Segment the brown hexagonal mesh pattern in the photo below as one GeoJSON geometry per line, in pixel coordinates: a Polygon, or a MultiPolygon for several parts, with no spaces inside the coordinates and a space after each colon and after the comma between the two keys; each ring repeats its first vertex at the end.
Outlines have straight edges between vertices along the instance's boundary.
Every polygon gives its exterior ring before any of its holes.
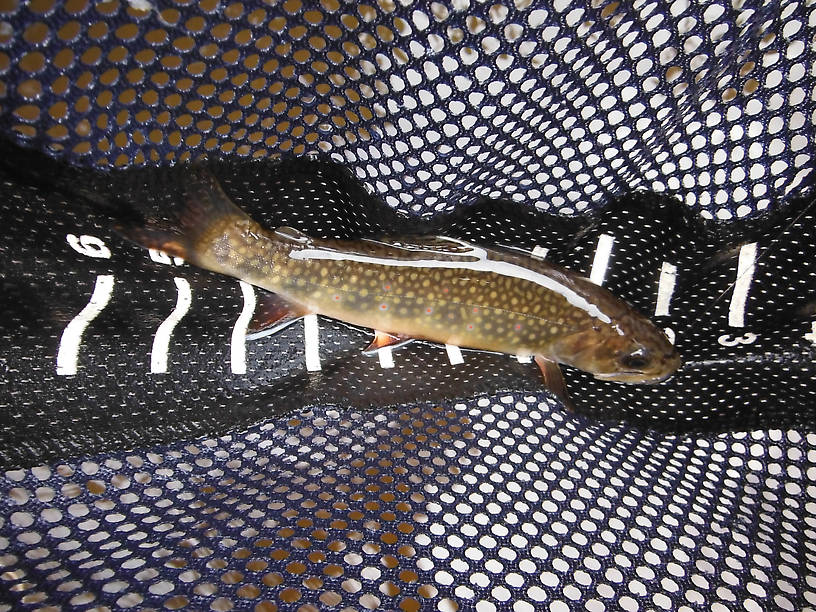
{"type": "MultiPolygon", "coordinates": [[[[343,166],[402,218],[457,213],[480,199],[572,216],[595,211],[623,192],[647,191],[674,196],[697,216],[724,221],[755,217],[813,193],[816,88],[813,2],[691,1],[400,2],[159,0],[0,0],[0,134],[64,160],[74,169],[166,166],[201,158],[303,158],[317,154],[343,166]]],[[[146,449],[140,437],[119,450],[4,473],[0,481],[0,612],[13,609],[380,610],[569,611],[724,608],[800,610],[814,605],[816,437],[791,430],[711,435],[670,435],[567,417],[545,395],[518,391],[362,413],[320,401],[294,415],[256,418],[241,431],[146,449]]],[[[752,312],[762,339],[741,362],[741,329],[710,339],[692,334],[690,356],[697,364],[684,406],[678,393],[645,403],[655,420],[719,418],[718,407],[733,401],[775,426],[812,396],[812,333],[800,326],[812,313],[811,209],[800,208],[785,232],[762,237],[778,251],[761,262],[752,312]]],[[[116,325],[100,325],[106,351],[84,351],[82,367],[98,366],[124,345],[129,352],[75,388],[54,386],[54,356],[20,351],[21,368],[0,350],[0,376],[35,387],[30,396],[4,395],[4,428],[46,423],[57,442],[68,402],[80,406],[72,426],[105,440],[105,420],[141,427],[125,402],[93,405],[109,381],[156,401],[150,412],[200,429],[201,388],[187,384],[182,419],[168,398],[186,368],[201,374],[216,410],[233,389],[201,364],[224,363],[224,345],[208,344],[189,331],[172,376],[145,385],[142,373],[115,369],[135,354],[147,355],[149,339],[176,299],[172,261],[165,276],[116,252],[150,280],[120,282],[117,297],[142,296],[143,337],[121,339],[116,325]],[[33,353],[48,360],[47,379],[31,366],[33,353]]],[[[66,244],[66,234],[105,246],[101,221],[52,202],[47,187],[29,188],[4,177],[2,260],[20,275],[3,274],[5,335],[15,346],[56,347],[58,332],[26,317],[53,305],[31,290],[36,281],[53,288],[71,282],[74,295],[55,304],[53,322],[66,323],[89,303],[92,281],[115,273],[66,244]],[[48,233],[34,233],[26,216],[49,209],[48,233]]],[[[304,189],[302,180],[286,192],[294,220],[324,218],[325,232],[369,227],[371,208],[355,209],[348,201],[363,193],[320,178],[304,189]],[[313,214],[316,190],[332,207],[313,214]]],[[[708,305],[733,273],[723,252],[711,254],[716,276],[697,264],[680,318],[715,319],[708,305]]],[[[637,269],[647,259],[632,246],[657,234],[648,214],[622,222],[615,211],[605,222],[618,222],[618,269],[637,269]]],[[[204,303],[202,312],[228,319],[240,305],[238,287],[204,279],[199,288],[224,300],[204,303]]],[[[532,229],[476,220],[462,232],[536,244],[532,229]]],[[[620,272],[621,287],[651,300],[656,266],[636,277],[620,272]]],[[[301,367],[299,337],[274,346],[293,371],[301,367]]],[[[609,398],[586,380],[574,394],[603,408],[609,398]]],[[[350,335],[329,329],[320,350],[348,348],[350,335]]],[[[261,189],[240,177],[247,203],[261,189]]],[[[31,456],[30,438],[12,451],[31,456]]]]}
{"type": "Polygon", "coordinates": [[[674,193],[708,217],[748,216],[805,187],[812,165],[807,143],[812,140],[812,75],[807,68],[812,57],[807,24],[813,9],[792,1],[776,12],[770,5],[694,5],[677,0],[658,12],[651,4],[629,10],[614,2],[485,4],[458,2],[417,6],[384,0],[369,4],[290,0],[278,3],[147,0],[120,2],[6,0],[0,8],[0,97],[3,132],[81,164],[107,167],[176,163],[205,155],[253,157],[325,154],[354,168],[357,176],[395,208],[425,215],[483,196],[507,198],[571,214],[599,206],[612,194],[639,188],[674,193]]]}
{"type": "Polygon", "coordinates": [[[816,491],[806,481],[815,468],[809,457],[816,439],[777,431],[708,439],[653,436],[608,426],[580,428],[534,397],[484,397],[475,404],[422,408],[374,416],[319,409],[237,434],[153,452],[135,452],[7,473],[2,482],[9,509],[0,544],[1,583],[15,602],[35,608],[62,603],[74,608],[107,605],[128,609],[267,610],[502,610],[569,610],[581,604],[590,609],[693,606],[730,600],[758,611],[770,592],[781,609],[797,609],[816,595],[803,581],[809,570],[799,559],[816,491]],[[784,515],[774,514],[769,503],[788,508],[784,515]]]}

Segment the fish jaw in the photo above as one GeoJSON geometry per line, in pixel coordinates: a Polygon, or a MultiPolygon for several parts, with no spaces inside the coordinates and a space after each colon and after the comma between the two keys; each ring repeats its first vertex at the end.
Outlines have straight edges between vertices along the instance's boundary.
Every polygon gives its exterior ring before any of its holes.
{"type": "Polygon", "coordinates": [[[662,355],[657,359],[655,366],[646,371],[624,371],[609,373],[598,373],[593,376],[598,380],[628,384],[658,384],[671,378],[682,364],[682,358],[676,351],[662,355]]]}
{"type": "Polygon", "coordinates": [[[628,384],[656,384],[669,378],[678,370],[682,362],[680,355],[665,334],[644,317],[628,307],[614,327],[599,326],[557,339],[551,344],[551,353],[555,360],[592,374],[598,380],[628,384]]]}

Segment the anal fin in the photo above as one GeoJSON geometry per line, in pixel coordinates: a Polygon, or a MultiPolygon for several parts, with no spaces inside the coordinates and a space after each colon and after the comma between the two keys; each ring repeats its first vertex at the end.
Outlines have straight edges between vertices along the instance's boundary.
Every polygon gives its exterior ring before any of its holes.
{"type": "Polygon", "coordinates": [[[274,334],[310,313],[307,309],[300,305],[289,301],[275,293],[263,292],[257,299],[254,314],[248,328],[247,340],[253,340],[274,334]]]}
{"type": "Polygon", "coordinates": [[[542,373],[546,387],[560,400],[569,412],[574,412],[574,407],[569,396],[564,378],[558,363],[540,355],[536,355],[535,361],[542,373]]]}
{"type": "Polygon", "coordinates": [[[411,342],[413,338],[396,334],[392,334],[384,332],[375,329],[375,336],[373,340],[363,352],[364,355],[372,355],[381,349],[386,347],[397,348],[411,342]]]}

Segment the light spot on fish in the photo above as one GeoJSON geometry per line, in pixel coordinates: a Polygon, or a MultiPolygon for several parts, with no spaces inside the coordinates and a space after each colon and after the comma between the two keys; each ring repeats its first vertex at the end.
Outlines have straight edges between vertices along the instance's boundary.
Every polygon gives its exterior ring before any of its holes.
{"type": "MultiPolygon", "coordinates": [[[[579,308],[589,315],[606,323],[611,323],[611,318],[579,292],[549,276],[509,262],[490,259],[486,250],[460,240],[447,238],[447,240],[459,244],[463,250],[461,258],[440,260],[432,258],[436,253],[427,249],[410,249],[414,254],[418,252],[428,253],[431,257],[420,259],[401,259],[397,257],[379,257],[330,249],[312,248],[289,251],[289,258],[304,260],[316,260],[353,261],[384,266],[414,268],[410,274],[416,274],[417,268],[439,268],[449,280],[462,274],[456,270],[491,272],[503,277],[502,285],[507,286],[511,279],[519,279],[539,285],[557,294],[570,304],[579,308]]],[[[511,304],[518,305],[518,298],[512,298],[511,304]]],[[[442,293],[449,293],[449,287],[442,287],[442,293]]],[[[537,303],[539,311],[542,305],[537,303]]]]}

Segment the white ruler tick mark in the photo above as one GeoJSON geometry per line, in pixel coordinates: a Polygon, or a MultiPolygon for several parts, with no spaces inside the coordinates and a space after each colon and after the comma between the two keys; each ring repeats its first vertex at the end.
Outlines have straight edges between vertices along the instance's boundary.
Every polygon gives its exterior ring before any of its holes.
{"type": "Polygon", "coordinates": [[[533,256],[541,259],[545,259],[549,251],[549,248],[536,245],[531,252],[533,256]]]}
{"type": "Polygon", "coordinates": [[[80,312],[66,327],[61,337],[57,355],[57,375],[73,375],[77,374],[78,355],[83,333],[87,327],[102,311],[109,303],[114,285],[114,277],[110,275],[101,275],[96,278],[94,289],[88,304],[80,312]]]}
{"type": "Polygon", "coordinates": [[[590,280],[597,285],[602,285],[604,281],[607,270],[614,241],[613,235],[605,234],[600,234],[593,262],[590,273],[590,280]]]}
{"type": "Polygon", "coordinates": [[[169,345],[174,329],[188,311],[192,301],[191,290],[187,279],[176,277],[174,281],[177,289],[177,301],[174,309],[158,328],[153,343],[151,353],[151,373],[167,373],[167,368],[169,345]]]}
{"type": "Polygon", "coordinates": [[[393,357],[393,351],[391,347],[383,347],[377,351],[380,365],[383,368],[393,368],[395,365],[393,357]]]}
{"type": "Polygon", "coordinates": [[[321,366],[319,352],[319,329],[317,315],[313,314],[309,314],[303,317],[304,327],[305,360],[307,371],[321,371],[321,366]]]}
{"type": "Polygon", "coordinates": [[[179,257],[172,257],[165,252],[154,249],[148,249],[150,259],[155,262],[167,265],[174,265],[179,266],[184,264],[184,259],[179,257]]]}
{"type": "Polygon", "coordinates": [[[737,277],[734,286],[729,309],[729,326],[734,327],[744,327],[744,318],[748,294],[755,270],[755,266],[757,250],[757,243],[749,243],[742,246],[740,250],[738,264],[737,277]]]}
{"type": "Polygon", "coordinates": [[[239,281],[240,286],[243,298],[243,305],[242,310],[234,326],[231,339],[231,354],[230,359],[232,374],[246,374],[246,333],[256,306],[256,302],[255,293],[253,287],[244,281],[239,281]]]}
{"type": "Polygon", "coordinates": [[[661,268],[658,287],[657,301],[655,311],[655,316],[668,316],[669,312],[670,304],[675,287],[677,270],[676,266],[664,261],[661,268]]]}
{"type": "Polygon", "coordinates": [[[445,346],[448,358],[451,365],[456,365],[463,364],[464,360],[461,351],[459,347],[455,345],[446,344],[445,346]]]}

